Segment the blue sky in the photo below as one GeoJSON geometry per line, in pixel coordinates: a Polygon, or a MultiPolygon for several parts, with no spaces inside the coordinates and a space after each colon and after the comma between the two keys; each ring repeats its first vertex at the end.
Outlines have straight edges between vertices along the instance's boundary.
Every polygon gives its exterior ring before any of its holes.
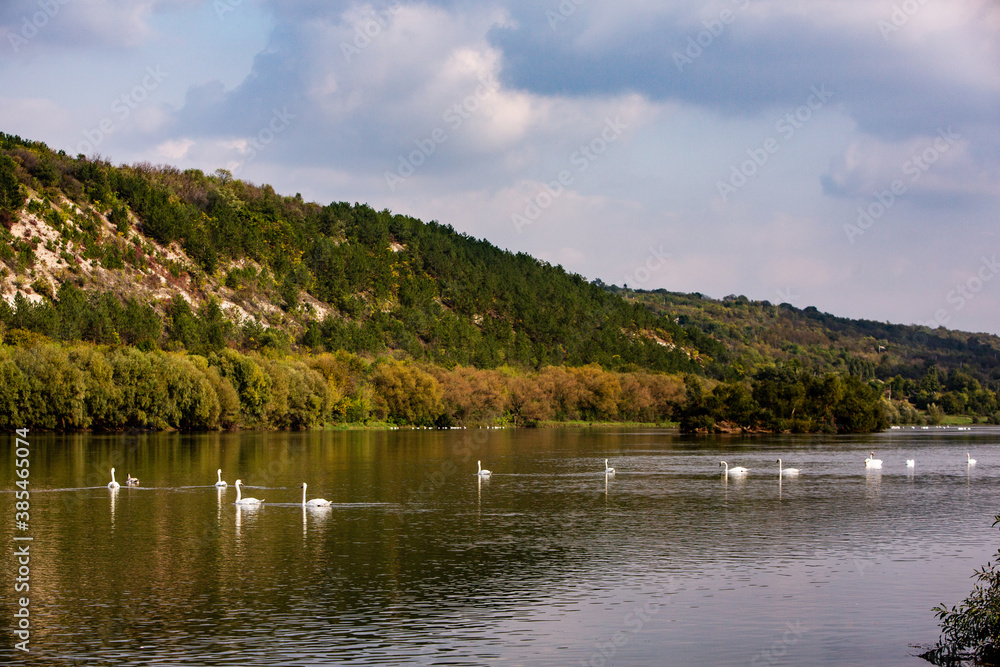
{"type": "Polygon", "coordinates": [[[474,2],[278,2],[271,0],[9,0],[0,6],[0,130],[44,141],[70,153],[100,154],[118,164],[145,161],[211,170],[228,167],[240,177],[320,202],[355,201],[453,225],[458,230],[609,283],[792,303],[846,316],[1000,333],[1000,6],[991,0],[844,0],[676,2],[567,0],[474,2]]]}

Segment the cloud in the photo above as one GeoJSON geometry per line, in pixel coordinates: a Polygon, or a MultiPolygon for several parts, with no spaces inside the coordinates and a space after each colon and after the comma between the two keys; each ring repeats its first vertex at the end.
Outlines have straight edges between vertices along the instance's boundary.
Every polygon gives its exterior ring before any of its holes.
{"type": "Polygon", "coordinates": [[[949,126],[940,128],[937,133],[898,141],[882,141],[867,136],[854,141],[832,161],[829,171],[822,177],[825,192],[830,195],[855,199],[870,199],[874,192],[889,189],[896,182],[910,199],[919,199],[922,203],[945,202],[953,204],[963,198],[1000,197],[1000,174],[995,160],[991,162],[970,150],[970,139],[949,126]]]}
{"type": "Polygon", "coordinates": [[[485,37],[491,27],[505,23],[505,12],[489,8],[452,13],[431,4],[378,6],[365,4],[323,13],[315,5],[293,10],[294,22],[281,15],[266,49],[256,57],[250,76],[230,90],[215,80],[191,87],[168,132],[200,142],[251,140],[277,108],[296,116],[288,131],[269,147],[266,159],[301,166],[343,167],[405,177],[412,171],[416,182],[455,177],[462,187],[480,187],[484,182],[516,180],[550,154],[566,160],[582,141],[591,141],[607,118],[625,114],[628,123],[638,119],[650,105],[635,95],[587,100],[545,97],[503,87],[498,80],[504,57],[485,37]],[[466,182],[473,173],[478,183],[466,182]]]}
{"type": "MultiPolygon", "coordinates": [[[[420,1],[225,0],[233,10],[218,17],[209,0],[71,0],[26,49],[0,66],[9,98],[0,101],[0,128],[75,149],[148,65],[162,66],[171,77],[99,147],[114,161],[155,159],[210,171],[226,166],[245,178],[320,201],[347,200],[452,224],[456,229],[607,282],[783,300],[839,313],[911,321],[928,318],[954,283],[954,271],[971,264],[967,246],[993,243],[1000,190],[1000,7],[993,0],[875,3],[864,0],[710,0],[706,2],[544,0],[420,1]],[[899,202],[850,243],[844,232],[886,187],[919,173],[899,202]],[[778,128],[782,120],[802,109],[814,86],[834,93],[792,136],[778,128]],[[777,147],[724,202],[717,187],[749,163],[770,138],[777,147]],[[540,211],[519,233],[512,220],[533,203],[540,211]],[[946,150],[934,149],[940,128],[960,135],[946,150]],[[610,141],[602,136],[610,123],[621,128],[610,141]]],[[[38,0],[15,0],[0,7],[0,35],[9,35],[38,0]]],[[[959,315],[980,328],[995,319],[986,290],[959,315]]]]}
{"type": "Polygon", "coordinates": [[[41,48],[65,50],[87,49],[101,51],[111,49],[134,49],[145,43],[154,32],[149,22],[153,14],[160,11],[180,11],[202,4],[203,0],[9,0],[0,5],[0,48],[10,47],[14,55],[23,56],[41,48]],[[35,49],[25,48],[30,43],[35,49]]]}
{"type": "Polygon", "coordinates": [[[738,0],[712,3],[674,3],[655,10],[646,2],[615,3],[619,19],[597,26],[606,9],[595,3],[580,5],[577,12],[556,23],[530,5],[518,7],[512,23],[491,30],[491,42],[505,53],[504,83],[537,94],[589,96],[638,92],[655,100],[674,100],[738,116],[796,103],[803,89],[823,83],[840,92],[840,98],[863,131],[882,136],[909,136],[944,123],[957,125],[993,123],[1000,98],[997,75],[998,33],[994,14],[985,2],[961,2],[935,7],[925,6],[885,39],[878,22],[893,19],[889,8],[883,17],[871,3],[810,1],[798,3],[738,0]],[[955,76],[955,62],[968,62],[970,75],[955,76]],[[985,13],[995,20],[981,20],[985,13]]]}

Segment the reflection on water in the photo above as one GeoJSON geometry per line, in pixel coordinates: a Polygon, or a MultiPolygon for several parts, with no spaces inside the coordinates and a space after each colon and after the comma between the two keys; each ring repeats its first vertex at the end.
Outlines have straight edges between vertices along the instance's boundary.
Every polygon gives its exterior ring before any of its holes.
{"type": "Polygon", "coordinates": [[[116,503],[118,498],[119,488],[115,487],[113,488],[109,488],[110,501],[110,505],[111,527],[113,529],[115,525],[116,503]]]}
{"type": "MultiPolygon", "coordinates": [[[[966,432],[931,430],[862,437],[684,438],[668,432],[561,430],[472,432],[450,431],[37,437],[32,451],[32,659],[51,665],[79,662],[190,665],[488,664],[619,664],[920,665],[911,644],[931,644],[938,634],[931,606],[965,597],[973,570],[991,558],[998,540],[992,525],[1000,465],[999,430],[984,428],[966,432]],[[268,501],[262,507],[234,505],[235,490],[213,486],[220,466],[268,501]],[[144,486],[109,492],[103,473],[113,465],[136,472],[144,486]],[[333,505],[306,509],[300,502],[302,479],[333,505]],[[725,475],[717,463],[724,458],[751,469],[746,476],[725,475]],[[872,448],[885,463],[880,471],[863,465],[872,448]],[[803,473],[782,480],[776,458],[803,473]],[[495,471],[490,478],[474,474],[477,457],[495,471]],[[615,475],[600,468],[605,458],[614,459],[615,475]],[[904,463],[919,458],[919,474],[904,463]]],[[[0,585],[9,586],[15,567],[8,549],[0,557],[0,585]]],[[[3,489],[0,511],[13,512],[13,494],[3,489]]],[[[11,480],[13,457],[5,451],[0,467],[11,480]]]]}

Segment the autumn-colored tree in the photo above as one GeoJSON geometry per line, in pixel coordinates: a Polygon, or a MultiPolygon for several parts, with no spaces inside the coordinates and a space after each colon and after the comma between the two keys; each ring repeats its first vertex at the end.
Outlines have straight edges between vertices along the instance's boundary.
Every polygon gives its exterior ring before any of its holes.
{"type": "Polygon", "coordinates": [[[445,414],[448,420],[463,425],[478,425],[491,424],[503,414],[505,408],[503,378],[498,372],[490,370],[479,370],[468,367],[458,366],[450,371],[433,366],[427,369],[437,380],[441,388],[445,414]]]}
{"type": "Polygon", "coordinates": [[[374,410],[379,417],[402,423],[416,425],[432,425],[442,413],[444,408],[440,387],[436,379],[410,362],[401,362],[385,357],[372,366],[370,380],[374,394],[374,410]]]}
{"type": "Polygon", "coordinates": [[[554,408],[551,396],[539,382],[537,377],[530,378],[515,376],[507,380],[508,393],[507,398],[507,407],[515,426],[535,425],[541,421],[552,419],[554,415],[554,408]]]}
{"type": "Polygon", "coordinates": [[[584,418],[597,421],[615,421],[618,417],[618,407],[622,393],[621,387],[617,374],[602,369],[595,364],[569,369],[570,374],[576,378],[578,389],[578,411],[584,418]]]}

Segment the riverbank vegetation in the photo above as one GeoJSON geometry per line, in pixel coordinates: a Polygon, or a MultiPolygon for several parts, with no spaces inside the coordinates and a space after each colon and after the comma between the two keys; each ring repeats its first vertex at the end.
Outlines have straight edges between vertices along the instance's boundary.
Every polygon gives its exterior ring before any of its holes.
{"type": "Polygon", "coordinates": [[[681,430],[688,432],[795,432],[858,433],[878,431],[887,428],[890,404],[882,398],[878,389],[854,376],[843,377],[832,373],[819,376],[789,367],[766,367],[757,372],[749,383],[723,382],[709,392],[705,391],[697,378],[689,375],[687,398],[680,415],[681,430]]]}
{"type": "Polygon", "coordinates": [[[0,427],[8,429],[28,427],[57,430],[272,428],[298,429],[348,423],[446,427],[450,426],[535,425],[546,420],[662,423],[673,418],[685,392],[682,377],[642,372],[625,373],[604,370],[595,365],[571,368],[548,366],[534,372],[510,368],[482,369],[459,366],[448,368],[385,356],[371,361],[347,352],[306,355],[245,354],[228,348],[202,355],[125,346],[63,345],[38,339],[15,346],[0,346],[0,427]]]}
{"type": "MultiPolygon", "coordinates": [[[[1000,550],[993,560],[974,572],[973,577],[976,582],[970,595],[959,604],[951,607],[943,604],[934,609],[940,621],[943,634],[937,645],[921,657],[936,665],[958,667],[962,665],[1000,665],[1000,550]]],[[[1000,522],[1000,515],[994,520],[994,527],[1000,522]]]]}

